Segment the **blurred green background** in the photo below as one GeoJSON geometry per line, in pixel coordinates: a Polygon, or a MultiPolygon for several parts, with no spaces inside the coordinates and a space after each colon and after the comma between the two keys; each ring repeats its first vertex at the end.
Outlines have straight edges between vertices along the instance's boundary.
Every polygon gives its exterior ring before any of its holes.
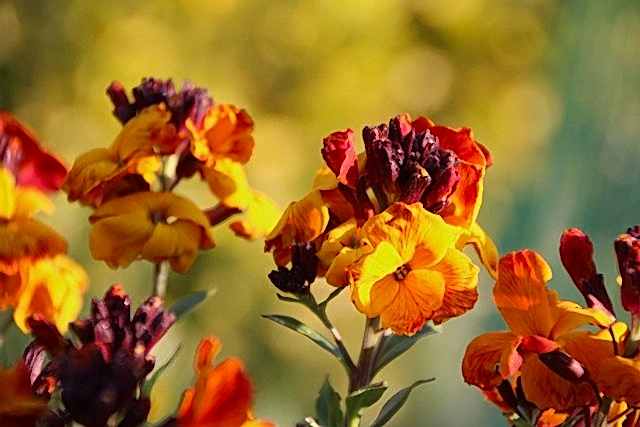
{"type": "MultiPolygon", "coordinates": [[[[256,122],[256,152],[248,167],[254,186],[275,198],[282,206],[305,193],[320,159],[321,138],[333,130],[380,123],[401,112],[427,115],[443,124],[472,127],[478,139],[492,150],[496,162],[488,174],[481,222],[492,235],[503,252],[528,246],[543,252],[557,273],[553,285],[564,297],[579,298],[557,260],[557,242],[563,228],[578,225],[590,234],[597,248],[600,268],[615,289],[612,239],[630,225],[640,222],[640,144],[640,3],[636,1],[466,0],[444,1],[278,1],[251,0],[62,1],[0,0],[0,108],[11,110],[37,131],[46,146],[58,153],[70,164],[81,151],[110,144],[119,130],[104,90],[113,79],[132,87],[144,76],[190,80],[209,89],[216,100],[246,107],[256,122]]],[[[213,333],[225,342],[223,353],[244,358],[256,384],[256,414],[288,427],[312,412],[315,397],[327,371],[338,388],[346,386],[339,364],[305,340],[258,317],[262,312],[295,314],[320,327],[301,310],[278,303],[265,275],[272,265],[260,242],[248,243],[235,238],[223,227],[216,232],[218,247],[200,256],[188,276],[171,275],[169,300],[195,289],[218,288],[217,296],[172,331],[158,352],[161,360],[182,341],[184,349],[154,395],[158,414],[173,411],[183,388],[192,381],[191,358],[198,338],[213,333]]],[[[436,376],[438,381],[418,390],[391,426],[500,425],[500,414],[473,389],[462,382],[459,365],[466,345],[477,333],[504,327],[491,302],[491,280],[484,274],[480,286],[481,298],[475,310],[446,324],[442,335],[429,338],[383,373],[394,390],[421,378],[436,376]]],[[[141,262],[126,270],[112,271],[88,255],[88,210],[57,195],[57,214],[47,220],[69,238],[71,254],[83,263],[92,278],[89,296],[100,295],[112,282],[123,282],[138,303],[150,291],[152,267],[141,262]]],[[[343,294],[330,312],[355,353],[363,321],[343,294]]],[[[193,182],[178,189],[206,208],[215,202],[203,183],[193,182]]],[[[22,341],[14,331],[10,351],[19,355],[22,341]]]]}

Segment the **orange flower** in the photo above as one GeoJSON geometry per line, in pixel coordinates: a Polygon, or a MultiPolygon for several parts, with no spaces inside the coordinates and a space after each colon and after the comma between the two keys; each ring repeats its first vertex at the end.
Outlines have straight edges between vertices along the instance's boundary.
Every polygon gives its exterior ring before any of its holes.
{"type": "Polygon", "coordinates": [[[90,248],[94,258],[105,261],[112,268],[125,267],[138,258],[145,259],[155,263],[168,260],[175,271],[184,272],[190,268],[199,249],[211,249],[214,245],[207,218],[192,201],[171,193],[163,192],[141,192],[113,200],[102,205],[91,215],[90,220],[93,225],[90,236],[90,248]]]}
{"type": "Polygon", "coordinates": [[[526,398],[542,410],[552,408],[561,412],[579,406],[587,406],[595,402],[596,397],[590,385],[584,382],[571,382],[553,371],[540,355],[560,349],[574,358],[585,367],[592,377],[599,377],[598,362],[614,352],[608,330],[596,335],[575,329],[588,323],[607,327],[610,323],[609,315],[599,310],[583,308],[572,302],[559,300],[556,293],[547,289],[545,284],[551,279],[551,270],[542,257],[533,251],[525,250],[508,254],[500,259],[497,280],[494,290],[494,301],[511,331],[486,333],[476,338],[469,344],[464,357],[462,370],[465,381],[484,390],[494,389],[502,380],[520,375],[526,398]]]}
{"type": "Polygon", "coordinates": [[[11,368],[5,369],[0,368],[0,383],[3,385],[0,388],[0,424],[4,427],[35,427],[39,418],[47,412],[47,400],[34,395],[31,388],[28,371],[23,362],[21,360],[11,368]]]}
{"type": "Polygon", "coordinates": [[[95,207],[111,199],[135,192],[148,190],[156,179],[156,173],[161,169],[161,162],[157,154],[163,152],[168,141],[175,139],[175,127],[169,121],[171,115],[162,103],[144,109],[136,116],[127,122],[111,147],[94,149],[83,154],[76,159],[64,185],[70,201],[79,201],[84,204],[95,207]]]}
{"type": "Polygon", "coordinates": [[[25,333],[30,332],[26,321],[30,316],[37,313],[56,326],[61,333],[66,332],[69,323],[75,320],[81,309],[83,301],[83,294],[87,288],[88,278],[82,267],[65,255],[59,255],[53,258],[43,258],[26,268],[22,275],[23,282],[13,315],[16,325],[25,333]]]}
{"type": "Polygon", "coordinates": [[[55,191],[61,187],[67,172],[66,168],[59,159],[41,148],[35,136],[9,113],[4,111],[0,110],[0,165],[11,171],[16,178],[17,184],[21,186],[32,187],[44,192],[55,191]]]}
{"type": "Polygon", "coordinates": [[[251,157],[255,143],[252,134],[254,126],[253,120],[246,111],[230,104],[217,104],[210,110],[205,119],[203,129],[198,129],[191,121],[187,121],[187,127],[191,130],[192,136],[191,148],[193,156],[209,165],[220,159],[229,159],[242,164],[247,163],[251,157]]]}
{"type": "Polygon", "coordinates": [[[410,335],[420,330],[429,319],[439,323],[462,314],[474,306],[477,296],[478,268],[454,245],[463,230],[445,223],[442,218],[423,209],[420,203],[409,205],[395,203],[382,213],[371,218],[363,225],[363,238],[367,239],[374,248],[373,252],[365,255],[347,270],[353,289],[352,298],[358,310],[370,317],[380,316],[382,327],[392,329],[397,334],[410,335]]]}
{"type": "MultiPolygon", "coordinates": [[[[36,189],[16,187],[13,175],[6,169],[0,167],[0,284],[6,280],[13,280],[6,277],[17,274],[21,263],[28,262],[44,257],[53,256],[66,252],[66,242],[61,236],[48,226],[31,217],[40,210],[49,213],[54,209],[51,201],[42,193],[36,189]]],[[[0,291],[0,308],[3,304],[2,291],[0,291]]]]}
{"type": "Polygon", "coordinates": [[[213,362],[219,351],[222,343],[216,338],[211,337],[201,340],[196,354],[194,367],[197,375],[195,386],[185,391],[177,414],[177,422],[180,427],[273,427],[271,423],[254,420],[250,413],[253,394],[250,380],[241,361],[235,358],[229,358],[214,367],[213,362]]]}

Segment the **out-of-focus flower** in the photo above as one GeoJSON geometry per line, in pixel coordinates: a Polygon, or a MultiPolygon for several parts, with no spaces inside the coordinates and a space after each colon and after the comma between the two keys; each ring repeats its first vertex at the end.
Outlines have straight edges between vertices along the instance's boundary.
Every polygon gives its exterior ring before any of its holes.
{"type": "Polygon", "coordinates": [[[477,337],[469,344],[464,357],[462,370],[465,381],[484,390],[493,390],[505,379],[519,377],[527,400],[533,403],[541,410],[552,408],[562,412],[581,406],[589,406],[597,401],[591,385],[585,379],[600,377],[599,363],[613,354],[612,339],[607,329],[597,334],[577,330],[581,325],[592,324],[607,327],[611,324],[609,315],[600,310],[582,307],[572,302],[559,300],[556,293],[547,289],[545,284],[551,279],[551,270],[542,257],[532,250],[509,253],[500,259],[497,280],[494,290],[494,301],[511,331],[505,332],[491,332],[477,337]],[[580,374],[581,369],[587,370],[580,374]]]}
{"type": "Polygon", "coordinates": [[[238,236],[250,240],[260,238],[266,235],[273,229],[279,218],[280,210],[270,198],[259,192],[253,190],[252,196],[245,210],[242,218],[231,222],[229,226],[234,233],[238,236]]]}
{"type": "Polygon", "coordinates": [[[142,192],[112,200],[96,209],[89,219],[93,225],[90,236],[90,246],[93,257],[104,261],[113,268],[128,266],[131,262],[139,258],[155,262],[169,261],[173,269],[178,272],[184,272],[190,268],[199,250],[212,248],[214,244],[207,217],[194,203],[187,199],[168,192],[142,192]]]}
{"type": "Polygon", "coordinates": [[[130,312],[130,299],[121,287],[116,285],[111,288],[102,300],[93,300],[90,318],[75,321],[71,327],[79,342],[77,346],[60,335],[55,327],[37,315],[28,320],[35,338],[24,354],[33,387],[39,394],[47,396],[59,389],[65,413],[73,420],[89,427],[105,427],[113,414],[121,414],[126,419],[136,418],[141,424],[146,419],[149,407],[144,396],[139,396],[140,385],[153,369],[156,360],[148,353],[175,321],[175,316],[165,310],[159,297],[151,297],[137,309],[132,318],[130,312]]]}
{"type": "Polygon", "coordinates": [[[625,310],[630,312],[635,316],[640,316],[640,226],[636,226],[631,228],[624,234],[618,237],[615,242],[615,249],[618,261],[620,275],[622,280],[621,291],[622,304],[625,310]]]}
{"type": "Polygon", "coordinates": [[[193,136],[191,148],[194,157],[210,165],[221,159],[228,159],[243,164],[248,162],[252,154],[255,143],[252,134],[254,126],[253,120],[246,111],[230,104],[216,104],[209,112],[205,118],[203,128],[199,129],[190,123],[193,136]]]}
{"type": "Polygon", "coordinates": [[[17,185],[27,187],[33,187],[43,192],[56,191],[62,186],[67,172],[66,168],[58,158],[44,150],[39,144],[37,139],[29,130],[13,117],[10,113],[0,110],[0,165],[12,172],[15,177],[17,185]]]}
{"type": "Polygon", "coordinates": [[[30,265],[22,274],[23,283],[15,305],[13,316],[16,324],[24,333],[29,331],[27,319],[34,314],[38,314],[56,326],[61,333],[66,332],[69,323],[75,320],[81,309],[83,301],[83,296],[88,284],[88,278],[84,270],[81,266],[65,255],[59,255],[52,258],[43,258],[30,265]]]}
{"type": "Polygon", "coordinates": [[[255,420],[251,414],[251,409],[253,394],[251,382],[241,361],[235,358],[229,358],[214,366],[213,362],[221,347],[220,341],[216,338],[211,337],[201,340],[196,354],[194,366],[197,377],[194,387],[186,390],[183,396],[176,418],[172,423],[180,427],[274,427],[270,422],[255,420]]]}
{"type": "Polygon", "coordinates": [[[5,369],[0,368],[0,399],[0,424],[4,427],[35,427],[39,418],[46,414],[47,410],[48,399],[43,397],[38,397],[33,393],[29,379],[29,373],[26,368],[24,363],[20,360],[13,367],[5,369]]]}
{"type": "Polygon", "coordinates": [[[441,217],[426,211],[420,203],[409,204],[395,203],[382,213],[371,218],[363,225],[363,238],[368,240],[374,248],[373,252],[365,255],[347,269],[353,290],[352,298],[357,308],[369,317],[380,317],[383,328],[391,328],[396,334],[410,335],[421,329],[429,319],[439,323],[462,314],[473,307],[477,298],[478,269],[469,258],[454,246],[462,230],[457,227],[446,224],[441,217]]]}

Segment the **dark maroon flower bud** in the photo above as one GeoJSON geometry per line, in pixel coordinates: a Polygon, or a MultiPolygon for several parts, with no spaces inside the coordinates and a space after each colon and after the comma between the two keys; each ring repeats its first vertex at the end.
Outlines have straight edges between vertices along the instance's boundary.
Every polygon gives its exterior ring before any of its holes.
{"type": "Polygon", "coordinates": [[[118,427],[137,427],[142,425],[147,418],[150,410],[151,404],[149,399],[145,397],[139,399],[135,399],[129,406],[126,411],[125,417],[123,419],[118,425],[118,427]]]}
{"type": "Polygon", "coordinates": [[[106,92],[114,106],[113,115],[123,124],[127,123],[132,118],[136,115],[136,109],[134,105],[130,103],[128,96],[124,87],[121,82],[115,81],[107,88],[106,92]]]}
{"type": "Polygon", "coordinates": [[[601,307],[613,315],[613,306],[605,286],[603,276],[598,274],[594,259],[594,251],[592,243],[587,235],[578,228],[572,228],[563,232],[560,241],[560,257],[564,267],[569,274],[578,289],[584,297],[589,307],[601,307]]]}
{"type": "Polygon", "coordinates": [[[344,131],[333,132],[323,140],[323,147],[321,151],[324,161],[336,176],[339,182],[351,188],[355,188],[357,184],[359,171],[358,170],[357,156],[355,150],[353,132],[350,128],[344,131]]]}
{"type": "Polygon", "coordinates": [[[318,259],[315,253],[315,249],[311,243],[297,244],[292,246],[292,255],[291,268],[279,266],[278,270],[273,270],[268,276],[272,283],[279,289],[284,292],[300,295],[309,293],[310,286],[315,280],[317,272],[318,259]]]}
{"type": "Polygon", "coordinates": [[[432,171],[429,172],[433,179],[432,183],[425,192],[422,201],[424,208],[434,213],[438,213],[448,206],[449,199],[455,190],[460,179],[459,171],[456,166],[458,158],[452,151],[438,149],[435,153],[430,155],[427,162],[427,171],[432,171]]]}
{"type": "Polygon", "coordinates": [[[71,419],[88,427],[105,427],[109,419],[116,414],[123,416],[130,424],[120,424],[126,426],[140,425],[145,420],[148,412],[145,408],[146,402],[136,399],[140,394],[140,387],[149,373],[153,370],[155,359],[148,353],[175,321],[175,315],[164,309],[159,297],[152,297],[142,304],[131,319],[130,299],[121,286],[117,285],[111,288],[102,299],[93,300],[90,317],[74,322],[71,327],[78,339],[75,345],[69,340],[53,337],[46,323],[35,318],[30,319],[35,339],[25,353],[24,360],[30,372],[34,389],[42,394],[50,394],[56,389],[60,389],[62,402],[71,419]],[[45,364],[44,351],[50,358],[45,364]]]}
{"type": "Polygon", "coordinates": [[[411,161],[407,168],[409,172],[404,174],[401,185],[401,189],[400,200],[407,204],[411,204],[420,201],[425,191],[431,182],[432,180],[429,174],[421,165],[414,161],[411,161]]]}
{"type": "Polygon", "coordinates": [[[509,380],[504,380],[498,385],[497,389],[498,393],[503,400],[507,406],[515,410],[518,407],[519,403],[513,388],[509,380]]]}
{"type": "Polygon", "coordinates": [[[624,309],[636,316],[640,315],[640,226],[636,226],[628,229],[626,234],[623,234],[617,238],[614,245],[619,267],[620,275],[622,280],[621,289],[621,298],[624,309]]]}
{"type": "Polygon", "coordinates": [[[559,376],[571,382],[578,383],[588,379],[588,374],[584,367],[581,363],[565,352],[559,349],[553,351],[539,354],[539,358],[541,362],[559,376]]]}
{"type": "Polygon", "coordinates": [[[180,92],[168,99],[168,107],[172,114],[171,122],[180,127],[189,117],[196,127],[200,128],[204,125],[204,120],[209,110],[214,104],[213,99],[208,95],[208,91],[204,88],[198,87],[187,81],[183,86],[180,92]]]}

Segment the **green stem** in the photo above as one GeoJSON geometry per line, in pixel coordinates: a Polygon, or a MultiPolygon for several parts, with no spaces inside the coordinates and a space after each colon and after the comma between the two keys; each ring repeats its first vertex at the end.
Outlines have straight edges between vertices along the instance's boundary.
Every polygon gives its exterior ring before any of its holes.
{"type": "Polygon", "coordinates": [[[164,261],[154,264],[153,285],[152,296],[158,296],[162,298],[165,296],[168,284],[169,270],[169,263],[166,261],[164,261]]]}
{"type": "Polygon", "coordinates": [[[376,317],[371,319],[367,318],[364,331],[360,354],[356,371],[350,380],[349,392],[352,392],[368,385],[373,378],[373,373],[376,356],[378,355],[381,341],[382,332],[379,328],[379,318],[376,317]]]}
{"type": "Polygon", "coordinates": [[[5,340],[5,336],[9,329],[13,323],[13,314],[11,311],[7,311],[3,314],[4,318],[0,321],[0,346],[1,348],[4,344],[5,340]]]}

